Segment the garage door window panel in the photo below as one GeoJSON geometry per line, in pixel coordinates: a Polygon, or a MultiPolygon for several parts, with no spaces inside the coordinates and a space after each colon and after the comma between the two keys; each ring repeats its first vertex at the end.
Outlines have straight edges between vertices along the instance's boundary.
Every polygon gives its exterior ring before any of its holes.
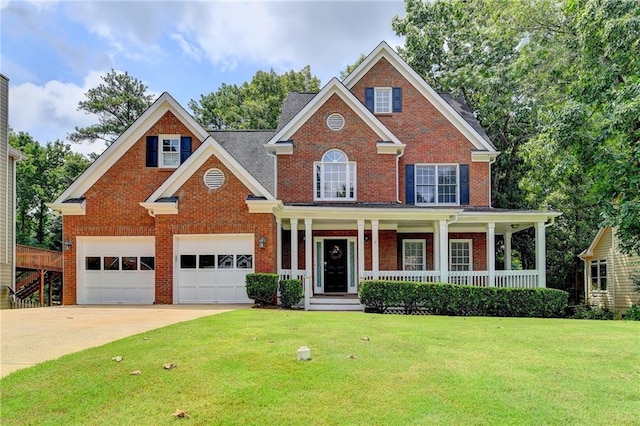
{"type": "Polygon", "coordinates": [[[197,264],[196,259],[196,255],[181,255],[180,258],[180,267],[183,269],[195,269],[197,264]]]}
{"type": "Polygon", "coordinates": [[[104,270],[107,271],[119,271],[120,269],[120,258],[116,256],[106,256],[103,258],[104,262],[104,270]]]}
{"type": "Polygon", "coordinates": [[[215,260],[215,255],[211,254],[206,254],[202,255],[199,255],[199,268],[202,269],[211,269],[215,268],[216,261],[215,260]]]}
{"type": "Polygon", "coordinates": [[[101,270],[101,258],[99,257],[95,257],[91,256],[85,258],[85,270],[92,271],[97,271],[101,270]]]}
{"type": "Polygon", "coordinates": [[[251,269],[253,266],[252,255],[238,255],[236,261],[236,267],[239,269],[251,269]]]}
{"type": "Polygon", "coordinates": [[[138,270],[138,258],[136,257],[129,256],[125,256],[123,257],[122,258],[122,270],[125,271],[134,271],[138,270]]]}
{"type": "Polygon", "coordinates": [[[221,269],[233,269],[234,267],[234,256],[232,255],[219,255],[218,258],[218,268],[221,269]]]}
{"type": "Polygon", "coordinates": [[[149,257],[141,256],[140,259],[140,270],[147,271],[153,271],[155,268],[155,258],[153,257],[149,257]]]}

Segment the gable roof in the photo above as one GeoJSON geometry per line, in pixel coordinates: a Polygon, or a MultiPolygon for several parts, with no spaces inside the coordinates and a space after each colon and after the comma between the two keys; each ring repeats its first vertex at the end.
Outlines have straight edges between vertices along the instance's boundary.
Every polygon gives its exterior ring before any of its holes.
{"type": "Polygon", "coordinates": [[[187,180],[213,155],[221,161],[229,170],[236,177],[252,192],[254,196],[262,197],[267,200],[275,200],[272,194],[254,177],[228,152],[211,136],[208,136],[204,141],[191,155],[187,160],[176,169],[154,193],[149,196],[145,202],[141,202],[140,204],[151,211],[157,210],[159,205],[164,212],[176,213],[175,208],[170,210],[166,205],[171,204],[177,205],[178,200],[173,196],[187,180]]]}
{"type": "Polygon", "coordinates": [[[197,137],[202,141],[209,136],[205,129],[168,93],[164,92],[150,107],[95,160],[87,170],[83,173],[52,203],[47,204],[52,208],[61,211],[66,200],[74,198],[81,198],[100,178],[110,168],[145,134],[151,126],[157,122],[167,111],[171,112],[197,137]]]}
{"type": "Polygon", "coordinates": [[[396,136],[370,111],[336,78],[334,77],[324,86],[320,92],[316,95],[283,126],[270,140],[266,145],[268,147],[275,147],[280,141],[286,141],[293,136],[294,133],[334,94],[338,96],[377,134],[381,141],[388,142],[387,145],[391,145],[399,147],[405,147],[396,136]]]}
{"type": "Polygon", "coordinates": [[[601,227],[591,243],[588,248],[579,254],[578,257],[585,260],[594,256],[594,252],[600,241],[606,232],[612,229],[609,227],[601,227]]]}
{"type": "Polygon", "coordinates": [[[486,151],[497,155],[499,153],[486,136],[486,133],[483,135],[462,116],[463,111],[451,105],[445,98],[440,95],[419,76],[387,43],[383,41],[343,80],[343,84],[349,89],[352,89],[355,85],[381,58],[385,58],[405,78],[447,119],[480,151],[486,151]]]}
{"type": "Polygon", "coordinates": [[[285,100],[279,119],[277,129],[278,130],[285,126],[296,114],[317,95],[317,93],[305,92],[289,92],[285,100]]]}

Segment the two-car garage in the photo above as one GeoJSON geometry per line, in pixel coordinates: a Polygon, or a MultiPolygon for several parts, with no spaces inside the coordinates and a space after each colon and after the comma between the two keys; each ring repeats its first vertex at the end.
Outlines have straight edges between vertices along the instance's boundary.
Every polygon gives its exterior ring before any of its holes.
{"type": "MultiPolygon", "coordinates": [[[[254,272],[254,234],[223,234],[219,235],[183,235],[174,237],[173,276],[173,303],[249,303],[246,293],[245,280],[247,273],[254,272]]],[[[155,300],[155,290],[156,262],[154,237],[78,237],[77,288],[77,304],[152,304],[155,300]]]]}

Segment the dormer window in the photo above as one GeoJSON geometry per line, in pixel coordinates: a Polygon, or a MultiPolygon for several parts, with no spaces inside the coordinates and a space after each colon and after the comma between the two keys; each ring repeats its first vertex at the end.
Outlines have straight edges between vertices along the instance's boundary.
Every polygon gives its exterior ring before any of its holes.
{"type": "Polygon", "coordinates": [[[159,166],[161,167],[174,168],[180,165],[180,135],[160,135],[159,139],[160,139],[161,144],[160,161],[159,166]]]}
{"type": "Polygon", "coordinates": [[[402,89],[399,87],[367,87],[365,90],[365,106],[372,112],[376,114],[386,114],[402,112],[402,89]]]}
{"type": "Polygon", "coordinates": [[[334,201],[356,200],[356,163],[348,161],[347,157],[341,150],[333,149],[324,154],[321,161],[314,163],[315,169],[315,177],[314,181],[315,187],[314,200],[334,201]]]}
{"type": "Polygon", "coordinates": [[[189,136],[173,135],[160,135],[156,136],[146,136],[146,167],[172,168],[176,168],[185,161],[191,155],[192,149],[192,138],[189,136]]]}

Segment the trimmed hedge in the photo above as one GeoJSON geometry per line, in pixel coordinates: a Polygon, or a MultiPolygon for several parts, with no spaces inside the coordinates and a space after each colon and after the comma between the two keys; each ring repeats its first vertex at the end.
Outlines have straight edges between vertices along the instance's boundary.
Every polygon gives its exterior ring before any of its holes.
{"type": "Polygon", "coordinates": [[[253,299],[258,303],[268,305],[273,304],[274,299],[277,294],[279,277],[278,274],[268,273],[251,273],[246,275],[246,291],[249,299],[253,299]]]}
{"type": "Polygon", "coordinates": [[[298,304],[304,296],[302,281],[299,279],[289,279],[280,281],[279,289],[280,293],[280,301],[284,308],[290,309],[294,305],[298,304]]]}
{"type": "Polygon", "coordinates": [[[402,308],[405,314],[420,312],[439,315],[468,316],[538,317],[563,317],[568,301],[568,293],[557,289],[543,288],[526,289],[514,288],[479,287],[451,284],[406,282],[375,280],[361,282],[359,289],[360,302],[365,305],[367,311],[383,313],[392,308],[402,308]]]}

